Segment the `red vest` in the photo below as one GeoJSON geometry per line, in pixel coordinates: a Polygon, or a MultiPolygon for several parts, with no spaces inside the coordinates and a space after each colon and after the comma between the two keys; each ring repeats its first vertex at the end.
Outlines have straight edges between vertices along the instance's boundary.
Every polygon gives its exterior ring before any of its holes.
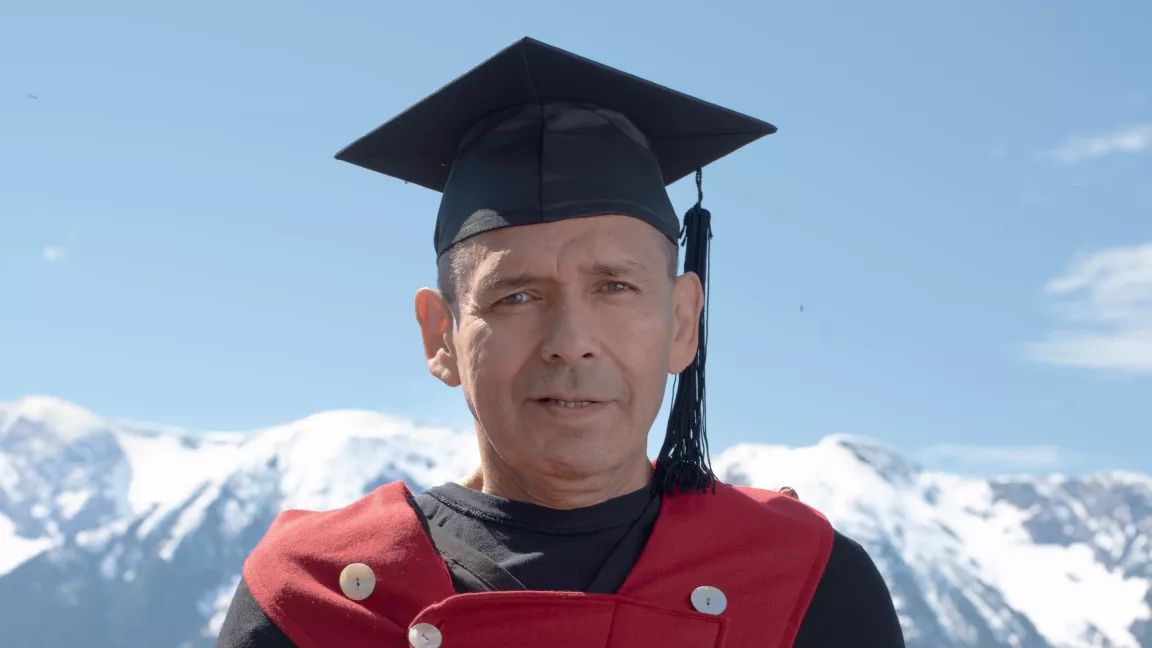
{"type": "Polygon", "coordinates": [[[403,648],[409,645],[409,629],[420,623],[416,634],[433,626],[416,644],[444,648],[790,648],[821,576],[832,547],[833,531],[823,516],[804,504],[773,492],[718,484],[716,493],[666,496],[651,535],[637,563],[616,595],[525,591],[456,594],[447,567],[422,528],[403,482],[383,486],[346,508],[323,512],[288,511],[281,514],[243,566],[246,584],[265,613],[300,648],[403,648]],[[366,564],[377,579],[368,597],[355,602],[341,591],[340,572],[353,562],[366,564]],[[719,589],[728,601],[722,612],[701,613],[691,600],[692,592],[703,585],[719,589]]]}

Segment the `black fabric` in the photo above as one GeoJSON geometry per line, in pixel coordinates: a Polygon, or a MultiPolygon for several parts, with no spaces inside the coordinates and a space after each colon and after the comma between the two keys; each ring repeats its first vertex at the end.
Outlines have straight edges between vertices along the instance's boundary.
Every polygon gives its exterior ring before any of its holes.
{"type": "Polygon", "coordinates": [[[242,577],[234,595],[217,639],[216,648],[296,648],[294,644],[281,629],[269,619],[257,602],[242,577]]]}
{"type": "Polygon", "coordinates": [[[338,159],[443,193],[433,241],[438,256],[466,237],[498,228],[605,214],[619,214],[642,218],[676,241],[680,227],[664,187],[777,129],[770,124],[684,94],[526,37],[510,46],[336,154],[338,159]]]}
{"type": "MultiPolygon", "coordinates": [[[[448,484],[418,496],[415,502],[434,537],[447,530],[520,582],[538,584],[530,589],[570,590],[586,581],[590,591],[613,592],[622,584],[645,543],[659,509],[659,500],[639,491],[594,507],[572,511],[557,511],[496,498],[448,484]],[[547,556],[554,553],[564,561],[547,556]]],[[[871,558],[859,544],[836,531],[831,555],[793,646],[797,648],[904,648],[904,641],[889,590],[871,558]]],[[[294,648],[291,642],[264,614],[241,581],[216,644],[217,648],[294,648]]],[[[490,587],[449,556],[446,560],[458,592],[489,591],[490,587]]]]}
{"type": "Polygon", "coordinates": [[[665,189],[658,162],[644,138],[622,114],[587,105],[560,102],[517,106],[484,120],[468,137],[455,162],[441,201],[434,240],[438,254],[474,235],[504,227],[549,222],[572,218],[617,214],[637,217],[661,231],[673,242],[678,238],[679,221],[665,189]]]}
{"type": "Polygon", "coordinates": [[[476,550],[442,526],[431,526],[430,538],[454,575],[454,588],[457,592],[480,591],[521,591],[527,589],[516,577],[486,555],[476,550]]]}
{"type": "MultiPolygon", "coordinates": [[[[574,591],[612,593],[618,590],[643,548],[659,513],[659,500],[648,487],[591,507],[561,511],[501,498],[455,484],[448,484],[432,489],[415,499],[433,530],[442,529],[484,557],[479,561],[455,553],[440,545],[438,549],[456,560],[457,566],[482,565],[489,571],[503,572],[518,585],[530,590],[574,591]]],[[[492,589],[520,589],[516,586],[465,591],[488,591],[492,589]]]]}
{"type": "Polygon", "coordinates": [[[905,644],[902,631],[888,587],[874,562],[860,544],[836,531],[832,551],[824,573],[801,625],[793,648],[837,648],[842,647],[903,648],[905,644]]]}

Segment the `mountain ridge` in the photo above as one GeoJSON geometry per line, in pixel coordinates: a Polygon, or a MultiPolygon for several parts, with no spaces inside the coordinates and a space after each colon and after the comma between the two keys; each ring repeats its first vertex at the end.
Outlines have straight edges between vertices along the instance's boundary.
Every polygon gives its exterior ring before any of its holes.
{"type": "MultiPolygon", "coordinates": [[[[168,426],[103,419],[67,401],[36,396],[34,402],[0,403],[0,557],[0,604],[14,613],[0,619],[0,635],[28,638],[27,647],[55,648],[78,641],[97,647],[210,647],[237,582],[240,564],[278,512],[288,508],[323,510],[346,505],[380,484],[401,479],[415,491],[463,477],[478,462],[473,433],[421,425],[376,412],[338,409],[249,433],[218,433],[208,437],[168,426]]],[[[806,447],[742,443],[724,450],[712,462],[719,477],[730,483],[767,488],[794,486],[802,498],[869,551],[890,586],[910,647],[1076,647],[1089,646],[1152,648],[1152,476],[1122,470],[1087,476],[1008,477],[984,480],[928,470],[878,440],[839,433],[806,447]]]]}

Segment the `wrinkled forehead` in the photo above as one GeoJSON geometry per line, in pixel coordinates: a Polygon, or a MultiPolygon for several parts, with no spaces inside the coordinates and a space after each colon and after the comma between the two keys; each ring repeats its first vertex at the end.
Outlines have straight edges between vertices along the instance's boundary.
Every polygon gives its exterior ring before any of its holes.
{"type": "Polygon", "coordinates": [[[487,275],[530,274],[544,278],[560,279],[564,276],[585,273],[605,274],[605,270],[614,268],[634,272],[667,272],[669,251],[674,245],[660,230],[641,220],[624,215],[601,215],[500,229],[478,235],[466,242],[477,278],[487,275]]]}

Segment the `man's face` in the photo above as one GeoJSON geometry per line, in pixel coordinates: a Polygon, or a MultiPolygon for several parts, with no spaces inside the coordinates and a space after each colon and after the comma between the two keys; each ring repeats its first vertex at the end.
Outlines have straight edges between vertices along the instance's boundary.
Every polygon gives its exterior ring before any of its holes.
{"type": "MultiPolygon", "coordinates": [[[[458,321],[444,333],[445,347],[438,363],[429,355],[430,369],[449,384],[459,382],[484,438],[502,462],[527,477],[573,477],[603,473],[646,459],[647,433],[659,411],[668,374],[681,372],[695,353],[700,300],[699,281],[693,274],[674,279],[669,256],[670,242],[652,226],[629,216],[600,216],[484,232],[464,243],[458,280],[458,321]]],[[[430,331],[425,323],[426,349],[430,331]]]]}

